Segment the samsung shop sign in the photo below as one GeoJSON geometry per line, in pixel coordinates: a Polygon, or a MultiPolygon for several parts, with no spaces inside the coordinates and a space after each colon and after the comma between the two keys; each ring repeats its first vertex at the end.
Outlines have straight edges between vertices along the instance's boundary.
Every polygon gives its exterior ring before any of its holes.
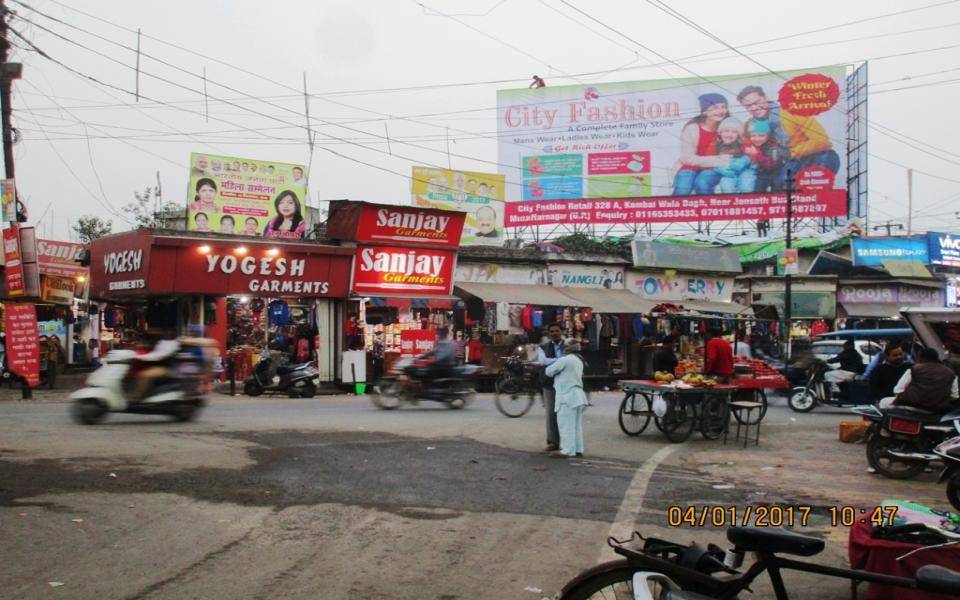
{"type": "Polygon", "coordinates": [[[960,235],[955,235],[947,233],[928,232],[927,237],[927,243],[929,255],[929,263],[935,265],[940,265],[956,267],[960,267],[960,235]]]}
{"type": "Polygon", "coordinates": [[[852,257],[854,266],[881,266],[884,260],[915,260],[927,265],[930,257],[928,253],[928,240],[922,236],[910,237],[855,238],[851,240],[852,257]]]}

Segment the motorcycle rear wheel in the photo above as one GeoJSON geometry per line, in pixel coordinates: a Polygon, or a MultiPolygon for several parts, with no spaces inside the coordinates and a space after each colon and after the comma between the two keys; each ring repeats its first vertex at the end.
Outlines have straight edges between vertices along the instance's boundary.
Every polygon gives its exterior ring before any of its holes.
{"type": "Polygon", "coordinates": [[[866,452],[869,465],[882,475],[891,479],[910,479],[922,473],[927,465],[927,461],[921,460],[905,460],[888,456],[887,451],[893,446],[899,445],[898,440],[875,433],[868,438],[866,452]]]}
{"type": "Polygon", "coordinates": [[[102,422],[108,413],[106,406],[102,402],[92,399],[86,399],[84,400],[78,400],[73,403],[71,407],[71,413],[75,421],[84,425],[93,425],[102,422]]]}
{"type": "Polygon", "coordinates": [[[495,404],[499,412],[505,416],[512,418],[519,418],[526,414],[530,409],[534,403],[535,393],[531,390],[525,390],[522,382],[515,378],[506,378],[496,381],[495,404]]]}
{"type": "Polygon", "coordinates": [[[189,422],[194,420],[201,409],[197,404],[188,403],[184,403],[177,406],[171,415],[177,422],[189,422]]]}
{"type": "Polygon", "coordinates": [[[256,382],[254,381],[244,382],[243,393],[248,396],[255,397],[261,395],[264,391],[262,387],[256,382]]]}
{"type": "Polygon", "coordinates": [[[312,398],[316,393],[316,385],[311,381],[306,380],[297,383],[292,389],[289,395],[293,398],[297,397],[304,398],[312,398]]]}

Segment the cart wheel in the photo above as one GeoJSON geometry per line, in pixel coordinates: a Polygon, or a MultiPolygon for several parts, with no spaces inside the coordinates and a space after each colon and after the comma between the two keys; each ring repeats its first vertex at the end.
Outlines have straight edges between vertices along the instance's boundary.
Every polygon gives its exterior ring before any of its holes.
{"type": "MultiPolygon", "coordinates": [[[[758,402],[762,404],[761,408],[752,416],[748,419],[746,414],[748,411],[737,411],[733,413],[734,418],[743,425],[754,425],[760,423],[765,416],[768,406],[768,400],[764,390],[762,389],[755,390],[754,401],[758,402]]],[[[752,413],[755,411],[750,411],[748,413],[752,413]]]]}
{"type": "Polygon", "coordinates": [[[685,441],[690,437],[697,422],[697,416],[695,406],[688,402],[679,402],[675,400],[668,400],[668,406],[666,414],[661,418],[656,418],[657,424],[668,440],[674,443],[681,443],[685,441]]]}
{"type": "Polygon", "coordinates": [[[727,427],[729,420],[729,413],[723,399],[716,397],[709,397],[702,403],[700,414],[700,431],[702,436],[706,439],[711,440],[715,440],[722,436],[727,427]]]}
{"type": "Polygon", "coordinates": [[[645,396],[627,393],[621,403],[618,415],[618,419],[621,430],[626,434],[630,436],[638,436],[645,430],[651,419],[652,411],[649,401],[645,396]]]}

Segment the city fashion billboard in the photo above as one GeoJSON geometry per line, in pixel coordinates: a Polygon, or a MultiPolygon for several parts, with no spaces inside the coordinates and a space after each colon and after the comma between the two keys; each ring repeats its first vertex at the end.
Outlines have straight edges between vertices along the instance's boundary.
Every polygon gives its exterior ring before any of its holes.
{"type": "Polygon", "coordinates": [[[412,171],[412,189],[413,205],[421,207],[466,212],[466,217],[459,245],[484,245],[501,246],[503,241],[505,176],[501,174],[484,173],[415,166],[412,171]]]}
{"type": "Polygon", "coordinates": [[[273,238],[303,239],[307,229],[306,214],[306,173],[303,165],[240,158],[197,153],[192,153],[189,185],[187,192],[187,229],[200,232],[213,232],[273,238]]]}
{"type": "Polygon", "coordinates": [[[630,223],[768,219],[786,217],[786,179],[789,172],[796,183],[793,208],[795,217],[824,217],[847,216],[845,147],[847,114],[844,65],[807,70],[718,77],[708,80],[697,78],[503,90],[498,92],[498,162],[507,182],[506,227],[564,223],[630,223]]]}

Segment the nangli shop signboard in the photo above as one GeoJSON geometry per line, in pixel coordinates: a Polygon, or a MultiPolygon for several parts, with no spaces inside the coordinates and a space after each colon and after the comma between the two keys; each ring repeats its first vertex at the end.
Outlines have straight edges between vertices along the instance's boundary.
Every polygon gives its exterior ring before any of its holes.
{"type": "Polygon", "coordinates": [[[441,248],[458,248],[466,216],[463,212],[425,208],[373,204],[364,202],[336,201],[331,203],[326,235],[333,239],[366,243],[399,244],[441,248]]]}
{"type": "Polygon", "coordinates": [[[416,249],[388,246],[362,246],[356,249],[356,255],[354,259],[352,288],[355,293],[361,295],[394,295],[445,296],[451,293],[453,284],[456,255],[452,250],[416,249]]]}

